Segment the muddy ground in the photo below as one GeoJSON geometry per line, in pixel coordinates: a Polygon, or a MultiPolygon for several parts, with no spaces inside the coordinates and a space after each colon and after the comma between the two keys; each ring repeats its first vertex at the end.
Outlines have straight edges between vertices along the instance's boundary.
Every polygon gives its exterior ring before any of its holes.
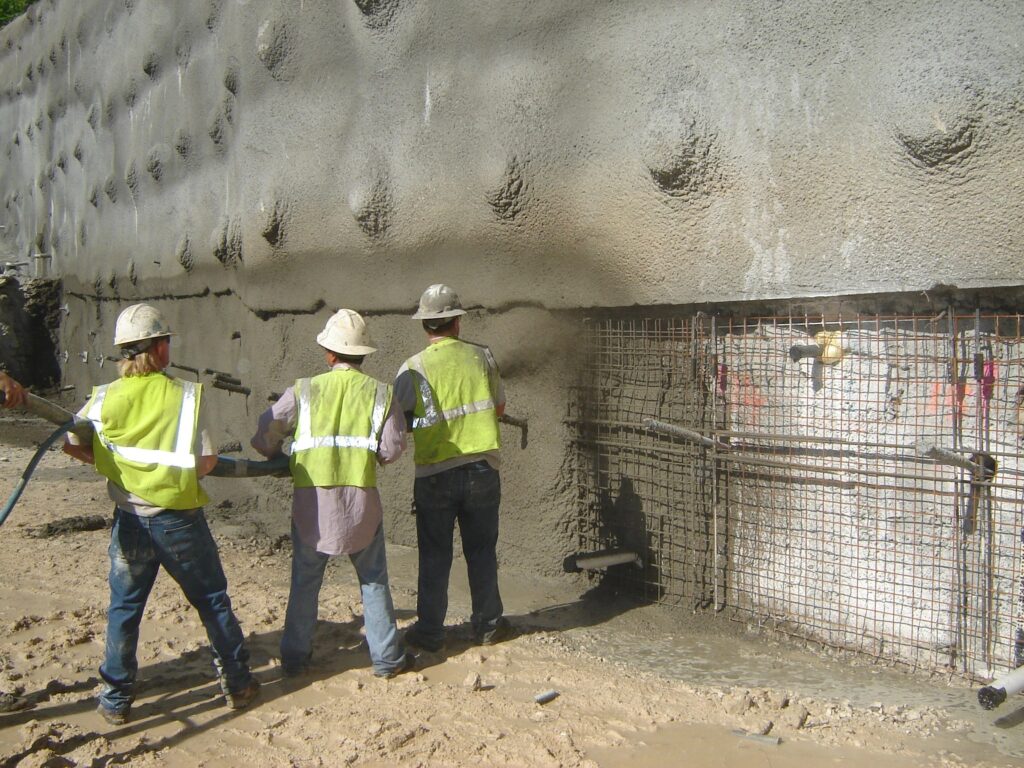
{"type": "MultiPolygon", "coordinates": [[[[250,501],[235,501],[228,480],[214,486],[208,513],[263,688],[257,705],[236,713],[222,706],[197,617],[165,574],[159,578],[144,621],[139,655],[141,690],[129,725],[110,727],[93,711],[106,608],[107,529],[66,532],[46,526],[73,516],[110,515],[104,488],[93,472],[58,453],[47,454],[17,508],[0,531],[0,621],[5,637],[0,660],[0,690],[19,692],[36,705],[29,711],[0,715],[0,766],[80,765],[415,766],[471,765],[562,766],[845,766],[881,768],[1020,765],[1024,755],[1024,700],[1011,701],[993,714],[980,711],[972,688],[960,682],[874,666],[858,658],[835,656],[756,634],[740,622],[691,616],[656,606],[639,606],[598,590],[521,573],[502,572],[506,608],[521,634],[503,645],[482,650],[467,641],[468,598],[460,561],[456,563],[449,620],[455,626],[445,655],[421,655],[419,671],[386,682],[373,678],[362,643],[359,596],[347,561],[332,564],[324,587],[314,670],[306,678],[282,680],[277,655],[288,585],[287,511],[271,521],[250,501]],[[559,696],[543,706],[534,702],[535,694],[557,689],[559,696]]],[[[0,490],[6,496],[49,426],[34,420],[0,413],[0,490]]],[[[413,621],[415,600],[415,550],[393,545],[389,550],[394,598],[402,627],[413,621]]]]}

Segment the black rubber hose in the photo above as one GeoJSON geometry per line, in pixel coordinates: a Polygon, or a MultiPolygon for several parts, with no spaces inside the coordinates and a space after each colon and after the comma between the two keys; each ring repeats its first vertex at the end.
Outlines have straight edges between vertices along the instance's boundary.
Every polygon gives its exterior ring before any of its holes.
{"type": "Polygon", "coordinates": [[[57,440],[76,427],[76,422],[72,420],[60,426],[48,437],[42,442],[30,461],[17,484],[0,512],[0,527],[4,523],[16,504],[35,469],[42,457],[57,440]]]}

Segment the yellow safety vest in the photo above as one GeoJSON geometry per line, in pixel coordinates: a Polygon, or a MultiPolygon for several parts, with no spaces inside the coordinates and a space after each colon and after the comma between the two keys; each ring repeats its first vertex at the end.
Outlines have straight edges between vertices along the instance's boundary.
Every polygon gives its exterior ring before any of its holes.
{"type": "Polygon", "coordinates": [[[291,450],[290,465],[294,483],[296,487],[354,486],[367,488],[376,487],[376,456],[388,407],[391,401],[391,387],[355,369],[336,369],[312,378],[298,379],[294,389],[297,406],[297,423],[291,450]]]}
{"type": "Polygon", "coordinates": [[[202,389],[200,384],[171,378],[161,372],[125,378],[94,388],[85,414],[94,426],[93,451],[97,470],[122,489],[157,507],[179,510],[193,509],[208,503],[208,497],[199,484],[194,451],[202,389]]]}
{"type": "Polygon", "coordinates": [[[413,414],[412,429],[415,443],[414,462],[419,465],[435,464],[455,457],[494,451],[501,447],[496,406],[498,371],[493,356],[487,347],[465,342],[455,338],[447,338],[432,344],[405,363],[408,369],[418,374],[418,398],[413,414]]]}

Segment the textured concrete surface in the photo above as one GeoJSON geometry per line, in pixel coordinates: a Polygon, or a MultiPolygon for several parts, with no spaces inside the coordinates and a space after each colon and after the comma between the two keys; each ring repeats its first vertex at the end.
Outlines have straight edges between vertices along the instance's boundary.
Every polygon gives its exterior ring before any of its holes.
{"type": "MultiPolygon", "coordinates": [[[[682,303],[1021,283],[1024,212],[1024,6],[1014,0],[717,2],[558,0],[531,2],[388,0],[44,0],[0,33],[0,251],[32,260],[34,274],[62,277],[66,290],[65,377],[80,387],[110,378],[96,354],[108,351],[113,319],[123,304],[143,297],[159,303],[184,330],[174,351],[179,360],[237,375],[255,390],[250,399],[215,392],[224,431],[244,433],[269,393],[320,363],[311,340],[332,309],[345,305],[368,313],[384,348],[370,369],[387,377],[419,343],[418,328],[405,318],[427,283],[449,281],[477,311],[467,324],[469,337],[492,343],[510,379],[510,412],[531,418],[531,446],[520,454],[511,431],[507,482],[523,510],[508,512],[509,545],[567,547],[563,389],[571,381],[572,309],[590,307],[682,303]]],[[[408,517],[396,518],[392,529],[409,533],[408,517]]]]}

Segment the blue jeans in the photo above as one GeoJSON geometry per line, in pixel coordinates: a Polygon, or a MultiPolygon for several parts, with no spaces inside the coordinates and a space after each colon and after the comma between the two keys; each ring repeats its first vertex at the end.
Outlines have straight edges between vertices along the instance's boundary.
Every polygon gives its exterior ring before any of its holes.
{"type": "Polygon", "coordinates": [[[225,693],[241,691],[252,680],[248,664],[249,656],[240,626],[232,610],[218,551],[201,509],[184,511],[167,510],[151,517],[141,517],[116,508],[109,550],[111,565],[109,577],[110,590],[105,655],[100,674],[106,684],[99,697],[102,707],[112,711],[126,711],[134,699],[133,689],[138,668],[136,655],[140,625],[147,600],[161,565],[177,583],[200,617],[212,646],[214,662],[225,693]]]}
{"type": "MultiPolygon", "coordinates": [[[[367,644],[374,671],[380,674],[386,674],[398,668],[404,659],[404,649],[397,632],[394,608],[389,584],[383,527],[381,524],[370,544],[361,551],[348,556],[354,567],[360,584],[367,644]]],[[[292,544],[293,550],[291,584],[281,645],[282,664],[287,668],[301,669],[311,658],[313,637],[318,615],[318,600],[326,566],[330,557],[303,543],[293,521],[292,528],[292,544]]]]}
{"type": "Polygon", "coordinates": [[[453,556],[454,524],[458,521],[466,563],[472,602],[471,624],[478,637],[496,626],[504,611],[498,587],[496,550],[498,534],[498,514],[501,493],[499,473],[482,461],[461,466],[415,480],[414,495],[416,509],[419,562],[416,630],[427,640],[442,640],[448,604],[448,585],[453,556]]]}

